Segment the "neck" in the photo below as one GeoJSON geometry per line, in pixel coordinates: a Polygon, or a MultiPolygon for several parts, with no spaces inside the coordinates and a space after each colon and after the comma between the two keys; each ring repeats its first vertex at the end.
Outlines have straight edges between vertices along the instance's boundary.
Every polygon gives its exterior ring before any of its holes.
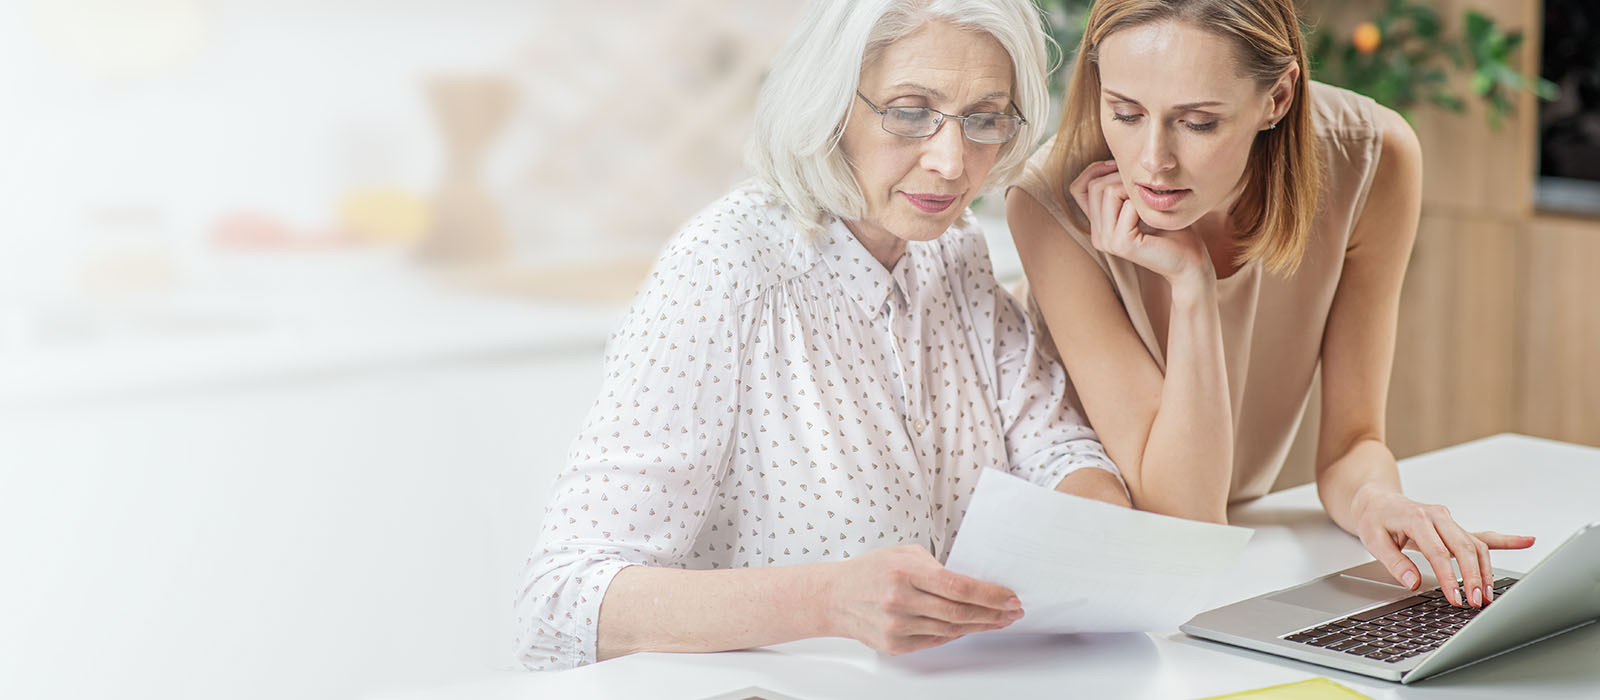
{"type": "Polygon", "coordinates": [[[845,226],[868,251],[871,255],[888,269],[892,270],[906,249],[906,241],[859,221],[845,221],[845,226]]]}
{"type": "Polygon", "coordinates": [[[1231,213],[1226,209],[1220,209],[1204,215],[1189,227],[1197,235],[1210,247],[1230,242],[1236,237],[1237,233],[1232,224],[1231,213]]]}
{"type": "Polygon", "coordinates": [[[1245,179],[1242,175],[1237,184],[1219,206],[1197,219],[1190,228],[1209,245],[1224,243],[1231,243],[1237,237],[1238,233],[1233,224],[1232,210],[1242,195],[1245,187],[1245,179]]]}

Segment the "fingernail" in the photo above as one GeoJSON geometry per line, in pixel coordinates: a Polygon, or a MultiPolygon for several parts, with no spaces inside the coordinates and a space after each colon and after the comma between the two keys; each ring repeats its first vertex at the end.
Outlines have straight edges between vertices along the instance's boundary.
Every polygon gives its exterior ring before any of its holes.
{"type": "Polygon", "coordinates": [[[1401,581],[1408,589],[1415,589],[1418,582],[1418,577],[1415,572],[1407,571],[1402,574],[1401,581]]]}
{"type": "Polygon", "coordinates": [[[1024,613],[1021,609],[1016,609],[1008,613],[1009,620],[1007,624],[1023,617],[1024,613]]]}
{"type": "Polygon", "coordinates": [[[1007,600],[1006,605],[1007,609],[1020,611],[1021,605],[1019,598],[1012,596],[1007,600]]]}
{"type": "Polygon", "coordinates": [[[1474,607],[1481,607],[1483,604],[1483,593],[1481,589],[1482,588],[1474,587],[1471,593],[1471,599],[1474,607]]]}

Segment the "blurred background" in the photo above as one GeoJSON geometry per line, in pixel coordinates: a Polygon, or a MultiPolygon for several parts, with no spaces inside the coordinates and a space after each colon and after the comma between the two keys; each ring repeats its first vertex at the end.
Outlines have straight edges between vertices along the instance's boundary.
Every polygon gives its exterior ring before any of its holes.
{"type": "MultiPolygon", "coordinates": [[[[603,345],[660,247],[682,221],[744,177],[740,154],[760,79],[802,8],[782,0],[520,0],[0,0],[0,528],[0,697],[352,697],[438,682],[510,663],[511,606],[553,476],[597,389],[603,345]]],[[[1506,430],[1600,445],[1600,172],[1600,21],[1592,3],[1578,0],[1307,1],[1302,3],[1319,62],[1314,76],[1356,88],[1407,111],[1428,156],[1423,224],[1405,292],[1390,411],[1390,440],[1400,457],[1506,430]]],[[[980,209],[1000,276],[1021,274],[993,196],[980,209]]],[[[1042,1],[1055,35],[1072,48],[1085,2],[1042,1]]],[[[1310,444],[1304,439],[1279,485],[1308,480],[1310,444]]]]}

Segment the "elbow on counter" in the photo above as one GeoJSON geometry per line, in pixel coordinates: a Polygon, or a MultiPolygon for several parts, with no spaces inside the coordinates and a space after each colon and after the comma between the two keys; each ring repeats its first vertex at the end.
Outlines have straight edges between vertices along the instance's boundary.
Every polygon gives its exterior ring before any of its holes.
{"type": "Polygon", "coordinates": [[[563,548],[548,548],[528,560],[515,605],[515,630],[512,652],[519,666],[532,671],[562,670],[592,663],[597,660],[597,640],[600,604],[615,573],[630,564],[616,559],[596,557],[597,552],[563,548]]]}
{"type": "Polygon", "coordinates": [[[1134,492],[1133,504],[1136,509],[1195,521],[1225,525],[1229,525],[1226,499],[1220,499],[1213,503],[1200,503],[1190,500],[1163,499],[1149,494],[1142,494],[1134,492]]]}

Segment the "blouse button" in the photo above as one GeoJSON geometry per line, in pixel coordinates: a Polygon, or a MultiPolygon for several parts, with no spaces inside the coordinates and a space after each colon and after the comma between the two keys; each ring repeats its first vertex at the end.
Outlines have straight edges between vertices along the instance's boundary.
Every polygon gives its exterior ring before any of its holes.
{"type": "Polygon", "coordinates": [[[927,427],[926,420],[918,419],[913,422],[912,428],[918,433],[922,433],[927,427]]]}

